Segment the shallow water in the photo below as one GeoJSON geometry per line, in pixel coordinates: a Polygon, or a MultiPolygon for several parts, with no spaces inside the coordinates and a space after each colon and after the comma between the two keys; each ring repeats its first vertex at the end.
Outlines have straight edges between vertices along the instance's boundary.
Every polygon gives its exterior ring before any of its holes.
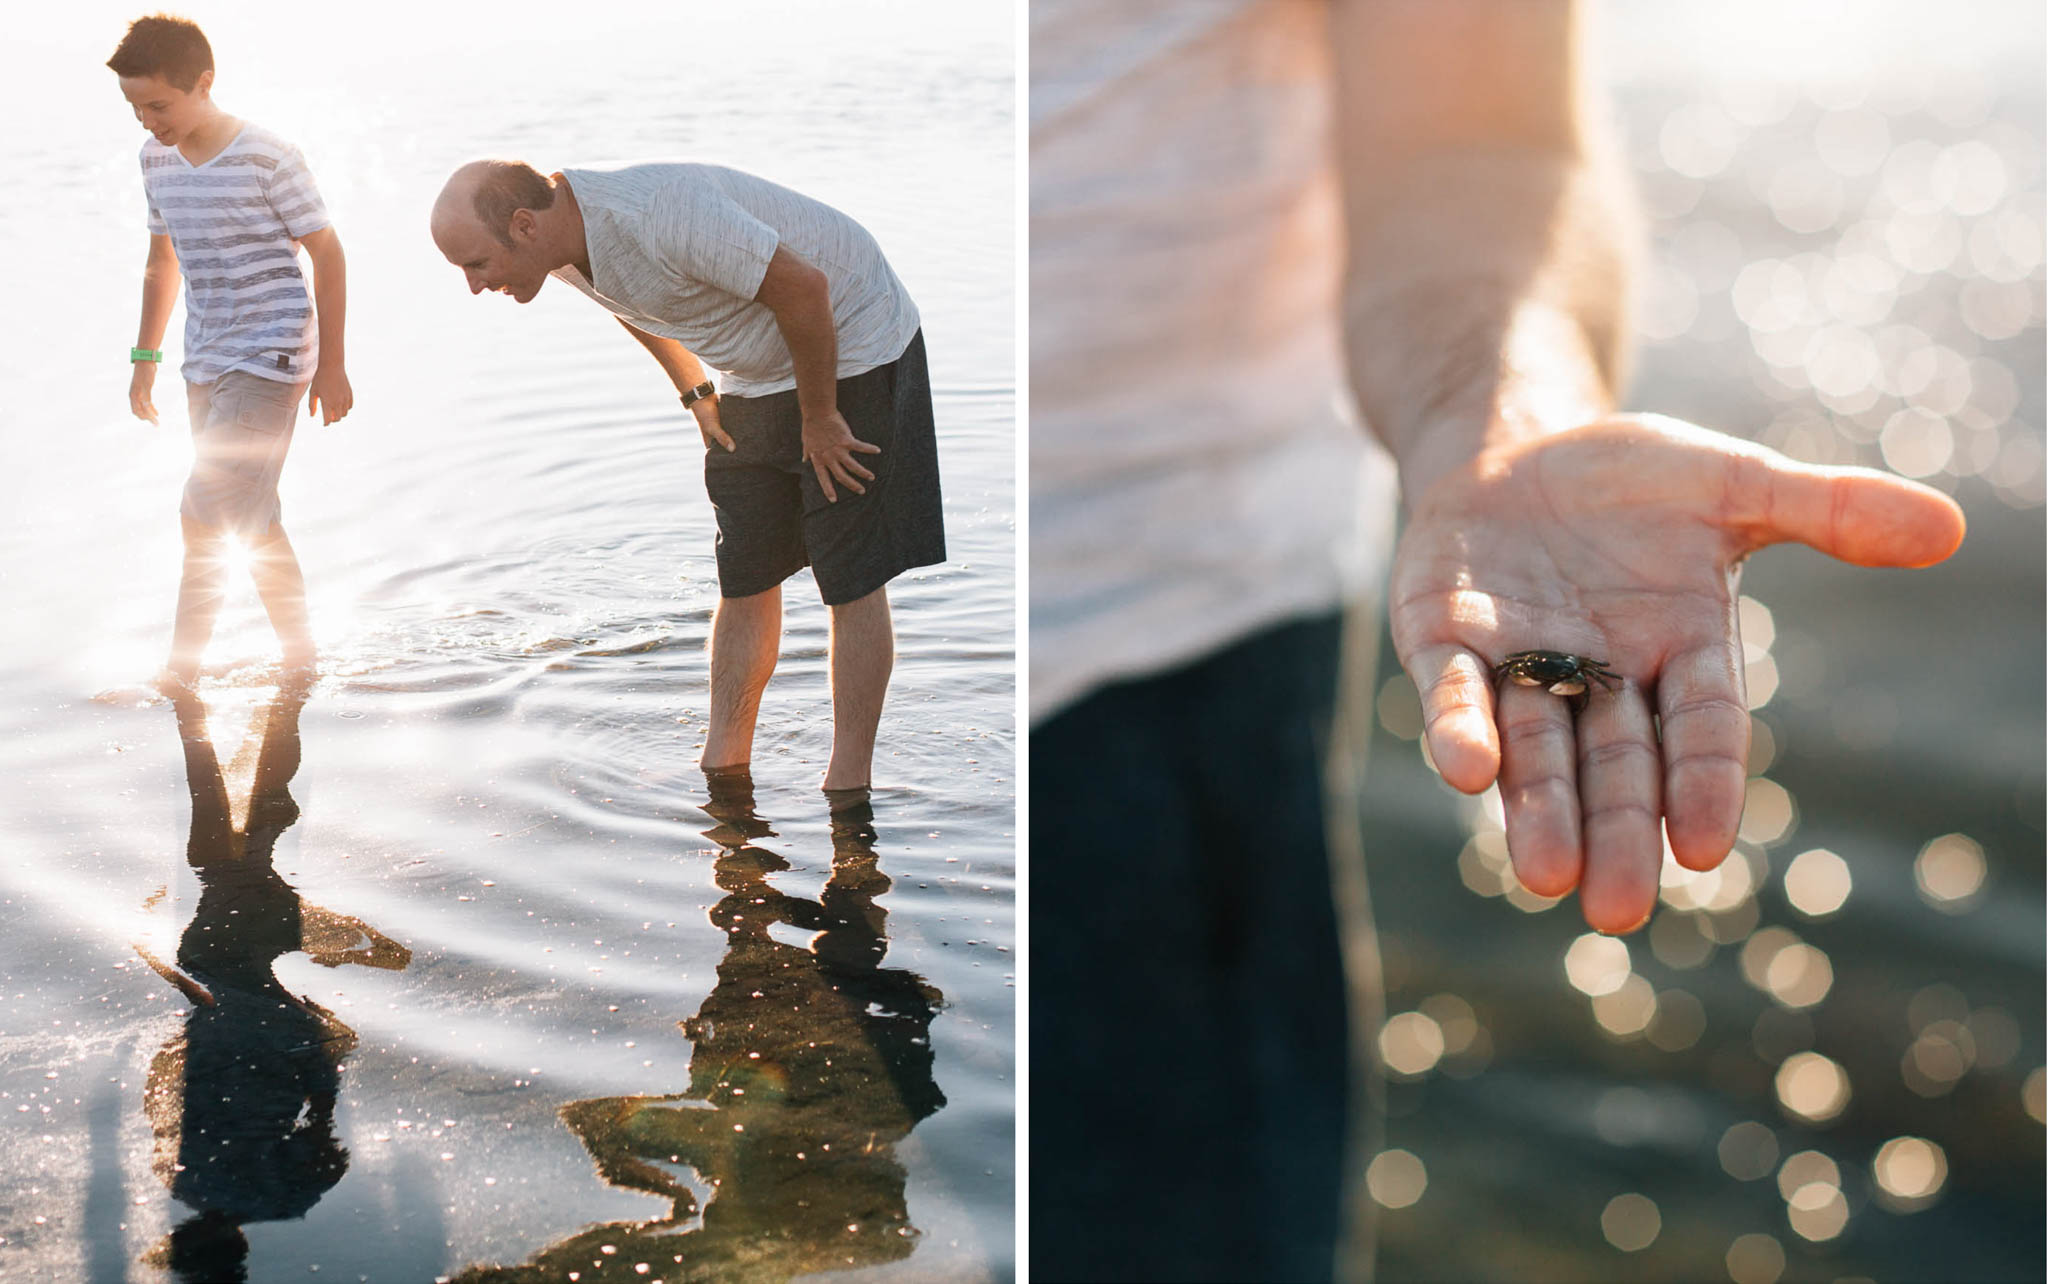
{"type": "Polygon", "coordinates": [[[1656,236],[1646,347],[1630,404],[1756,437],[1803,459],[1893,466],[1955,494],[1972,528],[1954,560],[1923,572],[1853,570],[1795,548],[1759,552],[1742,577],[1749,688],[1758,734],[1744,834],[1726,875],[1687,879],[1669,864],[1658,916],[1619,953],[1586,938],[1575,902],[1547,903],[1508,886],[1497,798],[1461,801],[1432,777],[1416,748],[1414,693],[1386,667],[1365,811],[1374,900],[1388,969],[1388,1144],[1405,1156],[1377,1173],[1383,1280],[2038,1280],[2043,1240],[2043,484],[2041,17],[2028,5],[1814,5],[1616,8],[1604,51],[1656,236]]]}
{"type": "Polygon", "coordinates": [[[350,258],[349,368],[358,408],[339,426],[300,423],[282,494],[325,659],[303,712],[275,691],[268,633],[251,599],[229,604],[199,688],[205,722],[149,693],[175,596],[182,415],[155,429],[127,418],[119,349],[131,340],[142,250],[136,128],[101,66],[125,14],[91,9],[29,28],[38,71],[7,105],[43,123],[0,154],[45,178],[42,201],[0,211],[10,261],[0,426],[12,448],[0,541],[10,638],[0,663],[7,791],[0,944],[0,1272],[12,1279],[216,1279],[241,1257],[250,1279],[582,1279],[1007,1278],[1012,1236],[1014,778],[1012,85],[1009,23],[939,5],[892,7],[887,24],[812,2],[678,21],[667,6],[588,15],[579,41],[446,15],[376,9],[342,31],[278,30],[256,5],[210,18],[223,103],[303,145],[350,258]],[[753,814],[712,798],[694,765],[705,708],[704,641],[716,592],[697,441],[647,357],[590,303],[552,285],[530,307],[470,296],[425,236],[427,206],[448,168],[482,154],[519,154],[542,166],[675,156],[735,163],[836,204],[872,229],[922,309],[940,428],[950,560],[892,584],[899,651],[868,823],[834,820],[817,785],[829,747],[824,614],[805,574],[788,585],[784,651],[756,739],[753,814]]]}

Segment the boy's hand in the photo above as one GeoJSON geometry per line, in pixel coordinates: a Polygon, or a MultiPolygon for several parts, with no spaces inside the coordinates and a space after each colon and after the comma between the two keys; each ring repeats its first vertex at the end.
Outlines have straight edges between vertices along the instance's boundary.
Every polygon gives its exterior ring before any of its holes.
{"type": "Polygon", "coordinates": [[[736,450],[735,442],[721,427],[718,409],[718,400],[715,395],[697,400],[690,408],[695,417],[707,449],[715,442],[729,452],[736,450]]]}
{"type": "Polygon", "coordinates": [[[134,363],[130,391],[130,408],[135,417],[146,420],[154,424],[160,424],[158,413],[153,402],[153,386],[157,363],[144,361],[134,363]]]}
{"type": "Polygon", "coordinates": [[[856,439],[843,416],[834,411],[823,415],[805,417],[802,428],[802,459],[811,463],[827,501],[836,503],[835,480],[854,493],[865,494],[860,480],[873,480],[874,474],[855,460],[855,453],[881,454],[881,447],[856,439]]]}
{"type": "Polygon", "coordinates": [[[307,408],[309,414],[321,413],[323,424],[331,424],[345,417],[352,408],[353,400],[352,390],[344,370],[338,364],[331,366],[322,364],[309,385],[307,408]]]}

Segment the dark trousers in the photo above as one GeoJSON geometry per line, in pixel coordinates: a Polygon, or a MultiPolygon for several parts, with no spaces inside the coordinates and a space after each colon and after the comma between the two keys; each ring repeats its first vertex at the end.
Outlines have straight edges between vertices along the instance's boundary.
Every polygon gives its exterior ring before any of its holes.
{"type": "Polygon", "coordinates": [[[1300,1281],[1330,1278],[1346,1128],[1347,1012],[1324,832],[1320,761],[1336,689],[1340,625],[1336,616],[1281,625],[1177,671],[1101,690],[1031,733],[1030,1260],[1033,1280],[1300,1281]]]}

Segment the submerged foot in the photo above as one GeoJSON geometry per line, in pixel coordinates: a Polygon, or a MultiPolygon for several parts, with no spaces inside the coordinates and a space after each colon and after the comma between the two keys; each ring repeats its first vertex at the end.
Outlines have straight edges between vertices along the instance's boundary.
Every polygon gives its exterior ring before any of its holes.
{"type": "Polygon", "coordinates": [[[176,699],[194,696],[198,673],[197,665],[168,664],[151,679],[150,684],[156,691],[168,698],[176,699]]]}
{"type": "Polygon", "coordinates": [[[827,798],[829,811],[835,815],[868,806],[871,799],[871,786],[866,784],[845,787],[825,786],[823,792],[827,798]]]}
{"type": "Polygon", "coordinates": [[[721,824],[706,834],[722,846],[735,847],[757,838],[774,834],[772,828],[756,814],[753,782],[748,765],[742,764],[735,767],[705,769],[708,798],[701,808],[721,824]]]}
{"type": "Polygon", "coordinates": [[[302,652],[287,652],[280,662],[278,681],[280,693],[301,696],[308,694],[318,679],[317,654],[310,649],[302,652]]]}

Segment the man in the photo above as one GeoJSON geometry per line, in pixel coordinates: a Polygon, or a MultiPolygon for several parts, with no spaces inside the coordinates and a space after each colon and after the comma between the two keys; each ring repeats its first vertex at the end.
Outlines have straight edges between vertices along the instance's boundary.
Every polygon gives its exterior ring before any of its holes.
{"type": "Polygon", "coordinates": [[[1328,1279],[1342,1225],[1348,1007],[1321,806],[1322,748],[1339,676],[1339,611],[1382,564],[1396,481],[1408,515],[1387,591],[1394,645],[1422,696],[1428,749],[1445,780],[1468,793],[1499,783],[1517,875],[1548,896],[1576,890],[1591,925],[1626,933],[1652,912],[1666,833],[1680,863],[1708,869],[1730,850],[1742,808],[1747,732],[1734,578],[1744,555],[1792,539],[1856,564],[1910,566],[1940,561],[1962,538],[1961,512],[1938,492],[1865,470],[1807,467],[1742,441],[1655,416],[1617,415],[1634,223],[1603,134],[1589,122],[1569,1],[1296,0],[1032,0],[1032,878],[1039,892],[1032,936],[1032,1274],[1042,1280],[1328,1279]],[[1526,650],[1604,661],[1614,680],[1498,686],[1493,667],[1526,650]],[[1387,453],[1368,452],[1343,402],[1352,401],[1387,453]]]}
{"type": "Polygon", "coordinates": [[[478,161],[456,170],[433,207],[433,240],[477,292],[493,289],[529,303],[551,274],[565,280],[612,312],[671,378],[707,444],[706,485],[717,515],[720,598],[711,637],[711,708],[702,765],[713,774],[747,770],[761,695],[777,663],[783,580],[809,564],[831,615],[830,659],[835,737],[823,784],[829,792],[868,788],[876,730],[893,662],[893,636],[885,585],[895,574],[945,559],[930,391],[917,310],[871,236],[849,217],[817,201],[738,170],[699,164],[647,164],[607,171],[572,169],[545,176],[520,161],[478,161]]]}

